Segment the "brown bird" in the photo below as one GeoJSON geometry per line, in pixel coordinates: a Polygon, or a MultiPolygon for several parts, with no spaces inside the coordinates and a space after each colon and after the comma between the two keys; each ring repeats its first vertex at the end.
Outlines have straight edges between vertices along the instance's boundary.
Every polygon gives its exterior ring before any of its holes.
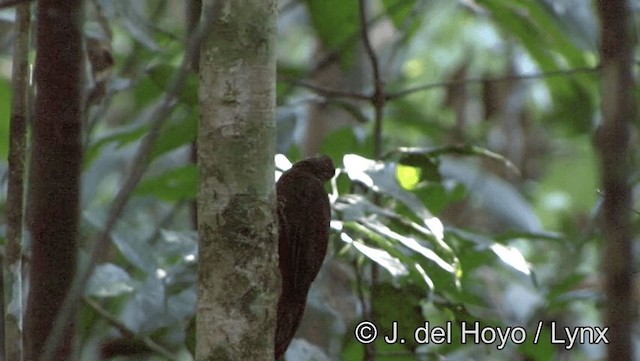
{"type": "Polygon", "coordinates": [[[278,203],[279,237],[279,267],[282,279],[282,291],[279,299],[277,313],[277,324],[275,340],[275,359],[279,360],[287,349],[299,325],[304,313],[308,292],[311,284],[317,275],[324,260],[327,248],[331,215],[330,204],[327,193],[324,188],[324,183],[332,178],[336,170],[330,158],[326,156],[319,156],[295,163],[292,168],[282,174],[276,185],[278,203]]]}

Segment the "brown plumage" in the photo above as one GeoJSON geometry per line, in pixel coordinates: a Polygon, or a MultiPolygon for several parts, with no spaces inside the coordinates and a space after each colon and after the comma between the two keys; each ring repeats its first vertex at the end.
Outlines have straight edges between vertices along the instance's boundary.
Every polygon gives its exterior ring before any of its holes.
{"type": "Polygon", "coordinates": [[[295,163],[291,169],[283,173],[276,185],[278,204],[279,230],[279,266],[282,278],[282,292],[279,299],[277,313],[277,326],[275,340],[275,359],[279,360],[289,345],[299,325],[305,309],[307,295],[312,282],[318,274],[326,254],[331,216],[329,200],[323,184],[334,176],[335,169],[330,158],[326,156],[319,156],[295,163]]]}

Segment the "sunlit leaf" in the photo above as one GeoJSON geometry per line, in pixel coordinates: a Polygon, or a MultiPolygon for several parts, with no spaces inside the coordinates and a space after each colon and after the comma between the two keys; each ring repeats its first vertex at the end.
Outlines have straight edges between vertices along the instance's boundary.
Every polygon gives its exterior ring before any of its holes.
{"type": "Polygon", "coordinates": [[[350,236],[343,232],[340,236],[343,241],[352,244],[354,248],[366,256],[386,269],[392,276],[397,277],[406,275],[409,273],[404,264],[384,251],[370,247],[362,243],[353,240],[350,236]]]}
{"type": "Polygon", "coordinates": [[[372,221],[368,221],[363,223],[366,226],[378,233],[384,236],[397,241],[413,251],[418,253],[430,260],[444,270],[450,273],[454,273],[454,268],[439,256],[432,250],[421,245],[417,239],[402,235],[377,222],[372,221]]]}
{"type": "Polygon", "coordinates": [[[532,274],[529,265],[520,251],[512,247],[507,247],[497,243],[494,243],[491,247],[492,251],[504,262],[513,268],[523,273],[528,276],[532,274]]]}
{"type": "Polygon", "coordinates": [[[346,154],[343,158],[343,163],[350,180],[361,183],[375,192],[392,197],[403,203],[418,217],[424,220],[432,218],[433,216],[415,195],[402,189],[399,185],[396,178],[395,163],[377,162],[355,154],[346,154]]]}
{"type": "Polygon", "coordinates": [[[519,170],[510,160],[499,154],[478,146],[472,145],[447,145],[447,146],[428,148],[410,147],[400,147],[388,153],[385,158],[395,154],[401,154],[399,162],[403,164],[418,166],[426,169],[435,167],[436,173],[439,162],[435,163],[434,159],[446,155],[475,156],[483,157],[495,160],[501,163],[516,175],[520,174],[519,170]]]}
{"type": "Polygon", "coordinates": [[[413,190],[420,180],[420,174],[421,172],[419,168],[414,167],[410,166],[406,166],[399,164],[396,170],[397,179],[401,187],[407,190],[413,190]]]}

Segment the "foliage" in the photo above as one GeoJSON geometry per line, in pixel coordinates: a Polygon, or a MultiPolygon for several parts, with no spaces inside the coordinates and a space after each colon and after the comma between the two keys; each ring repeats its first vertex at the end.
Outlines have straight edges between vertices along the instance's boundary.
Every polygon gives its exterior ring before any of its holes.
{"type": "MultiPolygon", "coordinates": [[[[567,352],[561,345],[531,341],[541,320],[543,341],[550,339],[550,321],[563,325],[598,325],[600,290],[596,285],[600,235],[595,219],[599,211],[596,174],[590,139],[598,112],[597,40],[578,30],[596,21],[592,8],[581,1],[577,13],[562,12],[576,1],[484,0],[461,2],[412,0],[368,2],[370,34],[375,39],[387,97],[382,127],[382,154],[375,154],[376,132],[371,116],[372,108],[355,95],[367,95],[371,85],[364,86],[361,93],[332,94],[302,85],[322,71],[322,63],[338,58],[337,67],[350,74],[370,67],[361,50],[357,1],[290,1],[281,4],[278,103],[280,108],[278,149],[294,162],[304,149],[299,135],[307,128],[305,108],[318,103],[346,110],[351,119],[324,136],[319,151],[330,156],[340,168],[329,189],[333,206],[332,249],[306,313],[327,315],[330,325],[320,338],[330,359],[363,360],[366,350],[353,336],[356,323],[373,316],[381,335],[388,334],[392,321],[398,321],[399,333],[406,335],[426,321],[439,326],[477,321],[484,327],[524,327],[528,337],[524,344],[507,343],[505,349],[468,343],[419,344],[412,340],[400,345],[375,341],[376,360],[489,359],[552,360],[567,352]]],[[[111,234],[112,246],[95,272],[84,295],[97,302],[114,318],[109,318],[87,302],[82,310],[80,328],[83,360],[95,360],[96,349],[109,340],[130,337],[161,345],[182,360],[190,359],[195,303],[195,269],[197,253],[190,206],[197,193],[197,169],[191,162],[191,143],[195,140],[198,111],[195,75],[190,76],[151,153],[151,165],[111,234]]],[[[110,203],[130,169],[131,160],[149,129],[149,116],[159,103],[184,52],[185,27],[174,14],[183,10],[177,2],[129,1],[98,1],[90,7],[89,29],[99,29],[97,40],[113,54],[115,66],[109,72],[104,96],[88,106],[82,196],[82,240],[90,240],[105,227],[110,203]]],[[[596,360],[602,352],[602,345],[581,345],[569,351],[571,360],[596,360]]],[[[8,107],[5,72],[0,79],[0,114],[8,107]]],[[[301,336],[319,336],[303,324],[301,336]]],[[[6,154],[6,137],[0,137],[0,152],[6,154]]],[[[304,356],[293,349],[290,359],[302,360],[304,356]]],[[[0,117],[0,130],[7,129],[6,117],[0,117]]],[[[0,54],[0,62],[8,62],[9,54],[0,54]]],[[[162,359],[155,351],[147,359],[162,359]]],[[[371,77],[365,73],[363,83],[370,84],[371,77]]]]}

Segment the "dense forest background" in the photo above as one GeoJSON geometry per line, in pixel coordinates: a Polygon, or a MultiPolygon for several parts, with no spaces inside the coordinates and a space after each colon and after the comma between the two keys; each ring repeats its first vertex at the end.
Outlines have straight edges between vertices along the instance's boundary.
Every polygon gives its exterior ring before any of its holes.
{"type": "MultiPolygon", "coordinates": [[[[283,0],[278,2],[277,45],[276,171],[286,170],[290,163],[318,153],[329,155],[339,169],[328,190],[332,203],[330,248],[323,268],[310,293],[305,319],[287,355],[287,360],[605,360],[606,345],[595,338],[569,345],[566,330],[605,328],[605,297],[602,169],[595,140],[603,117],[600,1],[575,0],[471,0],[449,1],[405,0],[283,0]],[[459,327],[475,322],[490,330],[522,330],[523,342],[461,342],[459,327]],[[385,343],[381,337],[393,334],[395,320],[398,335],[412,335],[418,326],[453,327],[451,342],[420,344],[409,336],[404,343],[385,343]],[[378,326],[378,340],[367,345],[355,340],[364,319],[378,326]]],[[[193,40],[201,10],[199,2],[96,0],[85,2],[82,124],[78,265],[96,267],[84,290],[75,327],[77,355],[80,360],[190,360],[194,358],[197,250],[195,202],[199,187],[194,147],[200,114],[198,60],[183,68],[185,56],[198,59],[193,40]],[[141,148],[146,148],[145,172],[134,182],[141,148]],[[109,240],[96,257],[91,249],[104,238],[109,240]],[[114,220],[114,204],[126,198],[114,220]]],[[[20,37],[14,7],[0,8],[0,184],[7,195],[10,115],[15,97],[16,42],[20,37]]],[[[629,119],[630,165],[637,159],[637,118],[629,119]]],[[[629,199],[632,236],[639,228],[637,203],[629,199]]],[[[638,167],[627,167],[625,183],[638,189],[638,167]]],[[[23,303],[21,291],[8,298],[5,273],[5,306],[23,303]]],[[[25,114],[29,120],[35,90],[27,85],[25,114]]],[[[29,268],[30,233],[24,233],[24,269],[29,268]]],[[[639,2],[632,0],[627,14],[631,23],[638,17],[639,2]]],[[[0,237],[7,249],[9,230],[2,215],[0,237]]],[[[9,196],[0,198],[0,215],[9,214],[9,196]]],[[[25,58],[31,64],[35,55],[33,40],[25,58]]],[[[638,101],[635,87],[629,101],[638,101]]],[[[636,330],[628,335],[637,344],[636,330]]]]}

